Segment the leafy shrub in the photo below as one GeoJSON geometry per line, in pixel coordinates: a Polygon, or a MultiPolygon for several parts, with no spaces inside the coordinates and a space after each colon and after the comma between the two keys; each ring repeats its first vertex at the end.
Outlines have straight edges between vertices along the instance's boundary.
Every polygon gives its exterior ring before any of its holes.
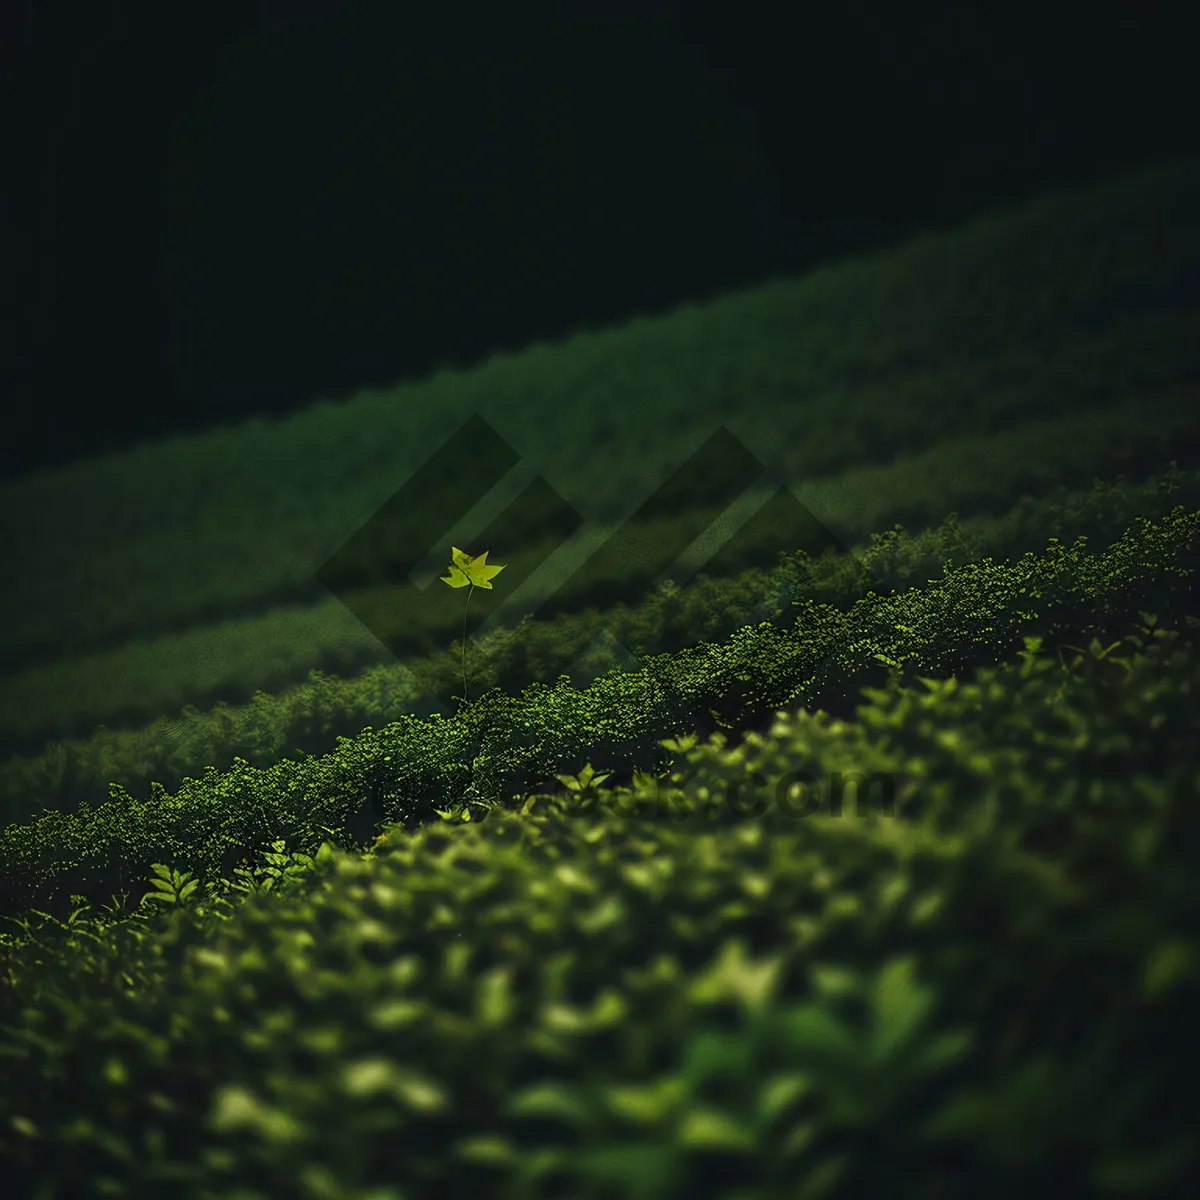
{"type": "Polygon", "coordinates": [[[1193,1013],[1200,994],[1200,892],[1194,884],[1197,642],[1145,615],[1139,631],[1115,645],[1052,653],[1031,637],[1016,661],[954,679],[869,692],[853,721],[782,709],[765,735],[672,739],[671,789],[692,803],[693,817],[660,816],[649,776],[629,786],[535,792],[479,821],[390,828],[367,856],[325,848],[280,891],[257,891],[217,904],[172,875],[173,903],[126,918],[33,924],[0,948],[0,1047],[10,1084],[0,1094],[0,1162],[16,1194],[209,1194],[408,1197],[452,1194],[763,1198],[869,1195],[1185,1196],[1198,1175],[1193,1013]],[[905,778],[897,815],[816,812],[798,821],[776,804],[754,819],[700,810],[735,778],[768,795],[788,773],[848,768],[892,770],[905,778]]]}

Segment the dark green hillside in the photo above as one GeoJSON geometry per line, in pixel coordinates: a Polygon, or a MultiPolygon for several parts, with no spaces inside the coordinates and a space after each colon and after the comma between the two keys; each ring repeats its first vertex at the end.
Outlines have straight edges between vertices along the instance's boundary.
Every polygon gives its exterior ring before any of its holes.
{"type": "Polygon", "coordinates": [[[246,1196],[760,1196],[1185,1196],[1198,1175],[1195,1007],[1200,997],[1196,684],[1196,637],[1150,623],[1137,636],[1062,659],[1031,640],[1014,661],[964,678],[869,692],[853,721],[788,712],[738,746],[670,740],[671,777],[529,796],[480,820],[390,829],[367,856],[323,848],[310,868],[276,852],[249,895],[207,893],[161,867],[157,911],[116,921],[79,911],[65,929],[39,918],[0,952],[0,1045],[10,1085],[0,1094],[0,1170],[18,1195],[83,1196],[82,1179],[109,1195],[246,1196]],[[819,783],[847,770],[904,779],[892,811],[832,806],[819,783]],[[779,780],[815,779],[811,801],[779,780]]]}
{"type": "MultiPolygon", "coordinates": [[[[337,404],[321,404],[290,420],[217,430],[30,477],[0,488],[0,546],[17,569],[0,593],[0,742],[25,754],[47,739],[139,725],[163,710],[249,701],[255,691],[298,684],[313,667],[351,673],[381,660],[371,637],[322,590],[315,573],[472,413],[484,417],[512,449],[528,479],[541,475],[587,522],[620,525],[721,423],[806,504],[803,489],[902,460],[965,455],[963,469],[940,482],[944,494],[922,498],[922,525],[968,509],[954,482],[976,471],[971,442],[1015,435],[1031,422],[1078,420],[1076,436],[1049,435],[1059,461],[1034,473],[1043,488],[1065,471],[1073,487],[1135,469],[1143,475],[1171,458],[1195,466],[1195,389],[1200,371],[1200,166],[1184,159],[1087,191],[1050,196],[1021,209],[982,216],[957,230],[924,236],[887,254],[837,265],[612,330],[595,331],[337,404]],[[1120,422],[1131,447],[1088,432],[1101,412],[1120,422]]],[[[886,492],[817,514],[847,546],[912,514],[906,495],[886,492]],[[874,498],[874,525],[855,522],[874,498]]],[[[531,551],[540,531],[526,522],[512,533],[509,556],[531,551]]],[[[686,487],[678,493],[676,520],[691,506],[686,487]]],[[[441,645],[450,631],[436,626],[427,635],[441,645]]]]}
{"type": "MultiPolygon", "coordinates": [[[[847,609],[799,590],[780,599],[777,620],[743,625],[724,638],[645,657],[637,671],[611,670],[581,689],[560,674],[554,686],[532,683],[517,696],[495,687],[448,719],[406,717],[339,742],[333,753],[282,760],[260,771],[238,757],[226,774],[208,766],[201,778],[186,778],[172,796],[156,782],[140,801],[113,783],[109,801],[94,807],[86,801],[74,815],[55,811],[0,831],[0,913],[52,902],[62,907],[75,892],[102,903],[144,875],[157,855],[208,874],[281,836],[308,854],[327,836],[360,838],[381,820],[425,820],[440,806],[504,804],[514,794],[590,758],[612,771],[654,770],[661,738],[688,730],[745,729],[792,703],[849,716],[860,687],[923,677],[941,678],[1006,659],[1032,636],[1056,651],[1121,639],[1146,610],[1176,621],[1190,615],[1200,513],[1178,506],[1159,522],[1140,517],[1107,547],[1091,552],[1082,538],[1069,547],[1052,538],[1041,554],[947,567],[942,578],[893,594],[870,593],[847,609]]],[[[600,633],[600,616],[587,629],[557,623],[542,636],[516,640],[509,653],[519,669],[530,661],[551,667],[600,633]]],[[[635,615],[630,641],[662,616],[652,610],[635,615]]]]}
{"type": "MultiPolygon", "coordinates": [[[[1136,516],[1163,517],[1179,502],[1200,509],[1200,472],[1166,468],[1140,486],[1100,484],[1074,492],[1060,486],[1039,500],[1026,496],[1001,517],[952,518],[917,534],[888,529],[848,553],[821,556],[798,572],[792,564],[766,572],[751,569],[729,579],[698,580],[677,595],[664,588],[632,606],[621,605],[597,619],[572,618],[557,624],[537,622],[475,642],[470,649],[475,696],[496,685],[513,692],[533,681],[553,683],[563,668],[580,687],[611,666],[633,665],[629,656],[675,650],[700,638],[722,637],[753,619],[786,619],[792,609],[783,603],[808,597],[846,607],[872,587],[885,592],[905,588],[939,575],[947,563],[960,566],[989,557],[1000,560],[1043,549],[1052,536],[1070,545],[1080,536],[1101,547],[1118,537],[1136,516]],[[573,630],[572,643],[589,648],[581,659],[548,653],[556,628],[573,630]]],[[[193,708],[129,731],[101,731],[88,738],[53,743],[37,755],[15,756],[0,767],[0,815],[7,824],[45,809],[71,811],[85,800],[97,805],[106,799],[112,782],[141,797],[155,781],[173,791],[187,774],[199,776],[208,765],[226,770],[237,756],[260,768],[299,753],[322,753],[334,748],[336,738],[386,724],[420,707],[417,684],[405,664],[380,664],[351,679],[316,671],[301,684],[273,695],[262,691],[246,706],[219,704],[205,712],[193,708]]],[[[448,691],[461,692],[459,641],[423,659],[423,669],[448,691]]]]}
{"type": "Polygon", "coordinates": [[[509,1200],[957,1200],[1182,1200],[1200,1193],[1200,703],[1200,163],[1178,162],[1080,194],[1063,194],[865,259],[377,393],[42,474],[0,490],[1,538],[19,564],[0,605],[0,1194],[37,1200],[435,1200],[463,1196],[509,1200]],[[432,586],[403,619],[388,605],[426,497],[452,508],[465,477],[498,505],[451,525],[422,564],[432,586]],[[504,567],[490,592],[438,584],[452,545],[504,567]],[[417,470],[462,427],[490,446],[488,463],[417,470]],[[559,495],[557,529],[538,502],[559,495]],[[348,582],[336,600],[316,579],[348,582]]]}

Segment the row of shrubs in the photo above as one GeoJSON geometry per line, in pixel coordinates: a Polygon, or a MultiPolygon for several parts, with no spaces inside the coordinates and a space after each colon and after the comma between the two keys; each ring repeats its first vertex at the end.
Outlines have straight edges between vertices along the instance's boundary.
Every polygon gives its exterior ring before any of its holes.
{"type": "MultiPolygon", "coordinates": [[[[725,579],[704,575],[682,589],[660,588],[636,604],[620,605],[604,614],[574,614],[481,636],[467,645],[474,694],[495,686],[514,692],[531,682],[552,682],[564,671],[582,685],[615,664],[636,667],[636,656],[671,651],[701,640],[727,637],[733,630],[763,619],[788,621],[793,603],[807,598],[845,608],[874,588],[880,594],[927,582],[948,565],[961,566],[989,556],[1000,560],[1045,547],[1048,538],[1059,534],[1069,543],[1082,536],[1104,545],[1120,535],[1135,516],[1162,517],[1177,503],[1200,508],[1200,470],[1180,471],[1174,461],[1141,484],[1095,482],[1090,489],[1068,492],[1060,488],[1041,498],[1022,497],[1003,517],[960,520],[954,513],[935,528],[913,534],[896,528],[876,535],[852,553],[823,555],[811,560],[797,554],[771,570],[753,569],[725,579]],[[563,638],[583,648],[576,659],[558,649],[563,638]]],[[[44,809],[71,811],[84,801],[103,802],[111,782],[144,795],[154,780],[173,791],[184,778],[212,766],[226,770],[238,756],[257,767],[268,767],[285,756],[328,752],[336,739],[422,711],[432,693],[451,697],[462,689],[462,647],[458,641],[435,653],[372,667],[351,679],[313,671],[304,683],[275,695],[259,690],[245,706],[219,703],[206,713],[188,705],[178,717],[163,717],[135,730],[101,730],[86,738],[51,743],[37,756],[13,756],[0,765],[0,822],[26,820],[44,809]]]]}
{"type": "MultiPolygon", "coordinates": [[[[372,532],[338,568],[333,597],[321,584],[306,603],[273,604],[205,624],[184,624],[168,635],[143,625],[136,639],[82,650],[69,639],[56,643],[53,661],[29,664],[0,678],[0,754],[39,753],[48,740],[80,739],[97,728],[126,731],[187,706],[204,710],[218,703],[246,705],[258,691],[274,693],[301,683],[312,669],[348,677],[390,659],[420,657],[460,636],[463,614],[436,582],[423,592],[412,591],[392,606],[381,605],[371,583],[390,585],[402,574],[383,548],[413,544],[412,506],[401,502],[367,523],[372,532]],[[370,610],[369,628],[354,614],[370,610]]],[[[873,532],[899,522],[919,530],[954,511],[964,518],[1005,512],[1017,494],[1041,496],[1054,487],[1085,488],[1095,477],[1142,479],[1173,454],[1187,469],[1200,465],[1200,381],[1150,393],[1134,389],[1118,403],[1065,417],[1042,417],[1003,431],[959,438],[943,436],[919,453],[810,480],[781,492],[722,545],[711,573],[726,576],[774,565],[777,550],[861,546],[873,532]]],[[[492,618],[509,629],[517,618],[501,611],[517,587],[539,619],[640,599],[666,564],[704,532],[712,519],[701,508],[685,513],[640,511],[579,571],[556,580],[553,560],[574,527],[546,528],[556,505],[552,496],[541,492],[500,514],[479,541],[508,569],[497,591],[472,596],[471,630],[492,618]]],[[[746,461],[728,432],[698,475],[707,484],[728,459],[746,461]]],[[[673,509],[680,497],[670,485],[645,502],[673,509]]],[[[152,576],[140,571],[137,605],[149,603],[154,594],[152,576]]],[[[455,506],[419,488],[413,494],[434,511],[455,506]]],[[[592,526],[581,536],[598,539],[605,531],[592,526]]],[[[745,484],[734,480],[729,497],[736,498],[745,484]]]]}
{"type": "Polygon", "coordinates": [[[10,1194],[53,1200],[169,1194],[184,1200],[410,1200],[446,1196],[795,1200],[859,1196],[1173,1200],[1194,1194],[1200,1170],[1195,1013],[1200,997],[1200,833],[1196,638],[1144,613],[1136,634],[1063,655],[1030,636],[1012,661],[959,678],[868,690],[853,720],[781,708],[761,735],[664,738],[668,764],[619,787],[587,772],[472,820],[389,827],[367,855],[324,844],[314,858],[278,852],[255,886],[206,885],[167,863],[157,868],[157,906],[33,921],[0,948],[0,1178],[10,1194]],[[851,771],[901,779],[892,813],[818,805],[799,818],[787,780],[832,778],[851,771]]]}
{"type": "MultiPolygon", "coordinates": [[[[646,656],[637,672],[610,671],[581,691],[561,675],[554,687],[535,682],[515,696],[494,687],[450,718],[405,716],[378,730],[367,729],[323,756],[286,759],[260,770],[239,757],[224,774],[209,766],[201,778],[186,778],[173,794],[156,782],[144,800],[113,783],[108,802],[70,814],[54,811],[0,832],[0,912],[64,902],[73,892],[104,900],[118,887],[143,877],[152,861],[173,857],[192,870],[212,873],[241,847],[260,847],[285,836],[307,851],[327,836],[371,829],[381,819],[424,818],[454,798],[493,803],[554,774],[584,754],[599,755],[623,772],[654,767],[658,740],[688,728],[747,727],[782,705],[799,703],[849,715],[859,686],[921,674],[943,677],[1004,658],[1027,636],[1042,636],[1055,646],[1108,635],[1141,609],[1175,616],[1190,603],[1200,513],[1178,506],[1160,522],[1140,518],[1108,549],[1091,554],[1082,539],[1068,547],[1053,539],[1045,551],[1003,564],[988,560],[946,570],[941,579],[891,595],[868,594],[847,610],[807,597],[786,605],[793,619],[742,626],[726,640],[646,656]]],[[[579,651],[565,626],[551,639],[506,647],[517,673],[537,666],[536,655],[579,651]]]]}
{"type": "Polygon", "coordinates": [[[312,569],[371,514],[469,412],[488,418],[522,459],[576,484],[599,522],[621,520],[629,499],[676,465],[680,442],[704,437],[721,421],[762,438],[761,452],[778,452],[778,470],[796,482],[926,451],[934,439],[984,436],[1046,415],[1075,416],[1197,378],[1200,337],[1200,173],[1195,162],[1177,162],[1072,194],[1051,196],[948,232],[926,235],[867,260],[846,262],[611,330],[586,331],[561,342],[297,415],[135,450],[0,487],[7,557],[23,564],[0,595],[0,661],[7,670],[31,660],[184,628],[315,595],[312,569]],[[593,453],[606,430],[640,453],[593,453]]]}

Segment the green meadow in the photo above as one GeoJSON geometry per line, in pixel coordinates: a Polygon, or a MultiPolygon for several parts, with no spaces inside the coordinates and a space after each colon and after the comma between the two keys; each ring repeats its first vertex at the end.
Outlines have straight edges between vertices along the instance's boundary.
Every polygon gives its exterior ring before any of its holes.
{"type": "Polygon", "coordinates": [[[402,1200],[428,1196],[585,1197],[1132,1196],[1190,1196],[1200,1176],[1194,1014],[1200,991],[1196,556],[1200,542],[1200,163],[1182,159],[917,237],[892,250],[383,389],[45,471],[0,487],[9,574],[0,601],[0,1180],[14,1196],[402,1200]],[[446,494],[491,496],[442,520],[434,546],[404,547],[406,482],[482,417],[494,459],[447,472],[446,494]],[[453,546],[504,567],[487,592],[442,584],[453,546]]]}

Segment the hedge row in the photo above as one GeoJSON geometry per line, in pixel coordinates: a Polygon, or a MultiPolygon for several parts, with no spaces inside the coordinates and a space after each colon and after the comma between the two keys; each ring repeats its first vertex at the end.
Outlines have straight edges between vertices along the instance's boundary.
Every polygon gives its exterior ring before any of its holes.
{"type": "Polygon", "coordinates": [[[1182,160],[1073,194],[1051,196],[946,233],[930,234],[869,260],[843,263],[611,330],[591,331],[460,371],[312,409],[284,422],[259,422],[135,450],[0,486],[4,554],[23,565],[0,593],[0,663],[86,650],[316,596],[311,574],[471,412],[485,417],[522,459],[594,503],[591,520],[623,521],[630,495],[646,494],[679,463],[681,443],[705,437],[721,422],[760,440],[750,451],[781,456],[777,467],[796,482],[924,452],[936,438],[982,436],[1049,414],[1066,417],[1195,379],[1200,368],[1200,168],[1182,160]]]}
{"type": "MultiPolygon", "coordinates": [[[[102,723],[108,730],[127,730],[183,708],[246,704],[258,691],[273,693],[302,682],[311,670],[352,676],[391,657],[409,659],[450,643],[461,631],[462,613],[443,588],[416,607],[398,605],[389,629],[378,610],[369,630],[353,615],[354,599],[341,589],[351,608],[325,593],[308,605],[286,605],[165,635],[147,636],[111,648],[70,655],[0,677],[0,753],[25,755],[42,749],[48,739],[82,738],[102,723]]],[[[769,506],[720,547],[720,575],[773,566],[778,548],[818,550],[825,545],[854,546],[897,521],[917,530],[955,511],[962,517],[1005,511],[1017,494],[1041,495],[1054,486],[1085,487],[1096,476],[1142,478],[1173,455],[1188,468],[1200,465],[1200,381],[1148,394],[1135,391],[1120,403],[1072,417],[1039,420],[983,436],[941,440],[920,454],[805,482],[790,489],[800,507],[769,506]],[[829,532],[809,528],[804,509],[818,517],[829,532]]],[[[693,513],[637,522],[637,551],[590,558],[584,571],[563,580],[534,576],[538,620],[642,597],[672,553],[661,546],[685,546],[704,530],[708,518],[693,513]]],[[[493,560],[509,565],[502,586],[562,547],[563,534],[528,539],[507,525],[485,539],[493,560]]],[[[471,622],[483,622],[507,599],[508,587],[472,597],[471,622]]],[[[374,541],[359,557],[385,572],[386,558],[374,541]]],[[[380,540],[404,544],[400,534],[380,540]]]]}
{"type": "MultiPolygon", "coordinates": [[[[851,605],[871,588],[884,592],[923,583],[941,573],[946,564],[961,565],[988,557],[1004,559],[1043,548],[1051,535],[1106,544],[1119,536],[1136,516],[1163,517],[1177,502],[1200,509],[1200,470],[1179,471],[1174,462],[1139,485],[1093,483],[1092,489],[1021,498],[1003,518],[947,519],[936,528],[911,535],[897,529],[875,535],[852,554],[819,557],[802,568],[799,558],[785,567],[720,580],[702,576],[678,593],[665,589],[603,615],[575,615],[558,624],[539,622],[481,637],[468,645],[472,693],[496,686],[512,693],[531,682],[553,682],[564,669],[579,684],[616,665],[637,666],[629,657],[674,650],[699,640],[727,637],[733,630],[762,619],[783,620],[793,601],[809,598],[840,607],[851,605]],[[587,647],[577,660],[553,649],[564,628],[577,630],[569,641],[587,647]],[[524,675],[516,674],[516,652],[503,649],[523,640],[532,648],[520,656],[524,675]]],[[[328,752],[337,736],[350,736],[419,711],[425,701],[412,665],[444,695],[461,691],[461,644],[456,640],[436,654],[370,668],[353,680],[313,671],[302,685],[275,695],[259,690],[246,705],[218,704],[207,713],[188,705],[178,717],[163,717],[135,731],[101,730],[88,738],[52,743],[38,756],[14,756],[0,766],[0,821],[7,825],[46,809],[72,811],[83,801],[103,802],[111,782],[144,796],[153,780],[173,791],[185,777],[210,765],[226,770],[236,757],[263,768],[288,755],[328,752]]]]}
{"type": "Polygon", "coordinates": [[[54,811],[0,833],[0,912],[63,902],[75,892],[99,899],[144,876],[151,862],[168,857],[210,875],[241,847],[260,847],[282,836],[308,851],[326,837],[368,831],[377,819],[423,818],[452,799],[498,802],[588,755],[622,772],[655,766],[658,740],[686,728],[745,727],[781,705],[799,703],[845,713],[859,687],[891,676],[948,675],[1002,659],[1026,636],[1043,636],[1054,646],[1123,628],[1139,609],[1173,616],[1190,603],[1200,514],[1179,506],[1160,522],[1140,518],[1107,550],[1089,554],[1082,539],[1069,548],[1053,540],[1045,553],[999,564],[989,560],[946,571],[943,578],[896,595],[869,594],[847,611],[808,598],[792,605],[793,623],[746,625],[721,644],[705,643],[647,657],[637,672],[611,671],[580,692],[561,676],[554,688],[535,682],[516,697],[494,688],[450,719],[408,717],[340,743],[327,755],[282,761],[260,771],[239,758],[225,774],[210,767],[200,779],[186,778],[173,795],[157,784],[143,801],[114,784],[109,802],[69,814],[54,811]]]}
{"type": "Polygon", "coordinates": [[[1183,1200],[1200,1181],[1200,1101],[1195,1084],[1200,947],[1197,643],[1146,618],[1140,635],[1063,660],[1030,637],[1016,662],[955,679],[869,692],[854,721],[778,710],[768,731],[731,748],[722,737],[669,739],[670,778],[529,795],[468,825],[391,826],[369,856],[324,847],[279,889],[238,898],[161,867],[159,913],[29,923],[19,940],[0,947],[1,1175],[11,1194],[53,1200],[169,1194],[184,1200],[410,1200],[446,1196],[797,1200],[874,1195],[1183,1200]],[[778,781],[850,771],[902,776],[896,815],[821,809],[798,820],[778,781]],[[759,815],[720,802],[738,780],[759,815]]]}

